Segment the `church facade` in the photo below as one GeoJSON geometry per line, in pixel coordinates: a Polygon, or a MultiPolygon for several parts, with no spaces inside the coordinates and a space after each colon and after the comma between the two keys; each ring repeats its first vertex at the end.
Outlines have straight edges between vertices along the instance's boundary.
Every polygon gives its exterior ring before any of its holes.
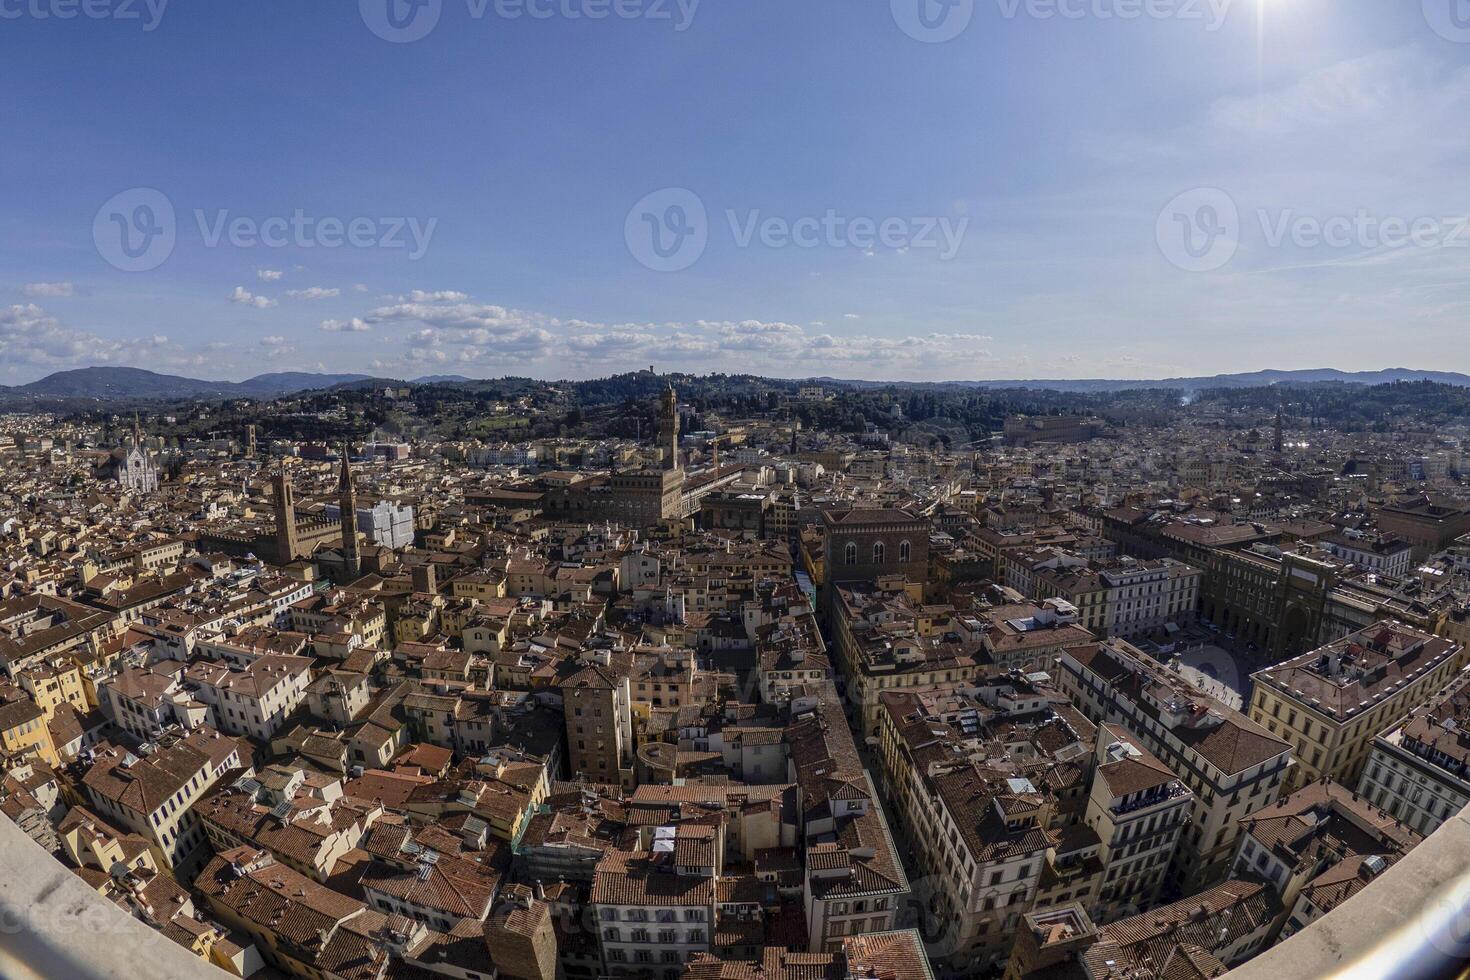
{"type": "Polygon", "coordinates": [[[158,490],[158,473],[156,463],[144,446],[140,431],[135,423],[130,445],[114,449],[101,463],[98,474],[101,479],[114,481],[123,489],[150,495],[158,490]]]}
{"type": "Polygon", "coordinates": [[[128,450],[117,470],[116,479],[124,487],[142,493],[152,493],[158,490],[158,479],[156,466],[151,456],[139,446],[135,445],[128,450]]]}

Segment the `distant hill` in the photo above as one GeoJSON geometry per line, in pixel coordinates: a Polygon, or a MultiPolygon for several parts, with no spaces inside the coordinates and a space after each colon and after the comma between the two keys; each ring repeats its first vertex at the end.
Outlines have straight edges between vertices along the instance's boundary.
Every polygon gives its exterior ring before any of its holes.
{"type": "Polygon", "coordinates": [[[461,375],[434,375],[417,378],[411,383],[424,385],[441,384],[471,383],[475,380],[461,375]]]}
{"type": "MultiPolygon", "coordinates": [[[[1331,382],[1370,385],[1407,381],[1430,381],[1461,387],[1470,387],[1470,375],[1453,372],[1396,368],[1373,371],[1351,372],[1325,368],[1297,370],[1271,370],[1200,377],[1147,380],[1079,379],[986,380],[980,381],[938,382],[934,384],[991,389],[1018,389],[1047,390],[1076,393],[1103,393],[1137,389],[1158,389],[1199,390],[1211,388],[1240,388],[1263,387],[1286,383],[1305,384],[1331,382]]],[[[830,378],[819,378],[812,381],[826,384],[865,387],[887,386],[891,382],[871,381],[848,381],[830,378]]]]}
{"type": "Polygon", "coordinates": [[[303,391],[334,387],[338,385],[371,380],[371,376],[358,374],[320,374],[305,372],[283,372],[257,376],[240,383],[236,386],[242,396],[269,398],[303,391]]]}
{"type": "MultiPolygon", "coordinates": [[[[425,376],[409,382],[360,374],[330,374],[287,372],[263,374],[241,382],[213,381],[161,374],[139,368],[107,366],[63,371],[20,387],[0,387],[0,400],[12,404],[59,399],[102,401],[253,398],[263,400],[309,391],[346,387],[358,388],[409,385],[478,385],[483,383],[460,375],[425,376]]],[[[907,388],[924,387],[1049,391],[1080,394],[1101,394],[1146,388],[1197,391],[1212,388],[1249,388],[1285,384],[1337,383],[1368,386],[1403,381],[1430,381],[1470,389],[1470,375],[1453,372],[1396,368],[1375,371],[1349,372],[1326,368],[1303,370],[1270,370],[1213,376],[1148,380],[1084,379],[985,380],[950,382],[899,382],[814,378],[809,381],[834,387],[875,388],[896,384],[907,388]]],[[[621,376],[622,381],[645,381],[657,391],[666,381],[644,372],[621,376]]],[[[589,392],[598,392],[620,378],[575,383],[589,392]]],[[[518,380],[506,378],[494,383],[505,384],[518,380]]]]}
{"type": "Polygon", "coordinates": [[[272,398],[307,390],[319,389],[366,379],[367,375],[293,372],[260,375],[243,382],[210,381],[163,374],[131,367],[91,367],[55,373],[37,381],[0,392],[12,398],[73,398],[107,400],[142,399],[238,398],[272,398]]]}

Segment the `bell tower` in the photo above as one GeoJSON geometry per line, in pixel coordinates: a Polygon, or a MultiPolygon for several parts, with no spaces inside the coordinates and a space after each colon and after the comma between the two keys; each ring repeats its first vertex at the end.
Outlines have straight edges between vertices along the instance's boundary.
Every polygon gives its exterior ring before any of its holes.
{"type": "Polygon", "coordinates": [[[356,514],[356,498],[349,458],[349,445],[344,441],[342,448],[342,463],[339,487],[339,499],[342,540],[342,548],[346,577],[350,580],[356,580],[361,575],[361,561],[358,538],[358,526],[356,514]]]}
{"type": "Polygon", "coordinates": [[[274,478],[275,499],[276,549],[276,564],[284,565],[294,561],[298,556],[298,547],[294,501],[294,495],[289,474],[284,463],[274,478]]]}
{"type": "Polygon", "coordinates": [[[679,450],[679,418],[677,394],[671,383],[661,396],[659,415],[658,443],[662,456],[662,468],[667,471],[680,469],[679,450]]]}

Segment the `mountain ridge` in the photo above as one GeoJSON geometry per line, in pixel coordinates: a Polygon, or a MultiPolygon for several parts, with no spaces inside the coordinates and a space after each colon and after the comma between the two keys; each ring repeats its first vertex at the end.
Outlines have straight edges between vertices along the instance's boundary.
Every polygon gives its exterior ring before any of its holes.
{"type": "MultiPolygon", "coordinates": [[[[294,371],[266,373],[238,382],[205,380],[122,366],[94,366],[57,372],[27,384],[11,387],[0,386],[0,396],[12,401],[29,399],[152,400],[234,398],[266,399],[342,386],[372,383],[417,385],[471,383],[476,380],[457,375],[426,376],[407,382],[361,374],[336,374],[294,371]]],[[[1373,385],[1405,381],[1429,381],[1470,388],[1470,375],[1456,372],[1399,368],[1351,372],[1330,368],[1290,370],[1272,369],[1209,376],[1168,378],[1152,380],[1116,379],[1006,379],[936,382],[900,382],[822,377],[783,380],[860,388],[899,386],[965,387],[980,390],[1047,390],[1068,393],[1104,393],[1143,389],[1172,389],[1186,392],[1214,388],[1266,387],[1285,383],[1335,383],[1373,385]]]]}
{"type": "Polygon", "coordinates": [[[159,373],[139,368],[119,366],[95,366],[57,372],[30,383],[0,390],[13,397],[42,397],[108,399],[167,399],[251,397],[268,398],[365,379],[367,375],[323,374],[304,372],[279,372],[259,375],[241,382],[213,381],[159,373]]]}
{"type": "MultiPolygon", "coordinates": [[[[1212,388],[1238,388],[1265,387],[1285,383],[1337,383],[1371,385],[1408,381],[1431,381],[1461,387],[1470,387],[1470,375],[1457,372],[1395,368],[1352,372],[1329,368],[1291,370],[1273,369],[1207,376],[1154,379],[1016,379],[903,383],[910,384],[965,387],[999,390],[1021,389],[1046,390],[1073,393],[1100,393],[1144,389],[1172,389],[1194,391],[1212,388]]],[[[876,387],[887,386],[895,382],[838,379],[822,377],[810,380],[837,385],[876,387]]]]}

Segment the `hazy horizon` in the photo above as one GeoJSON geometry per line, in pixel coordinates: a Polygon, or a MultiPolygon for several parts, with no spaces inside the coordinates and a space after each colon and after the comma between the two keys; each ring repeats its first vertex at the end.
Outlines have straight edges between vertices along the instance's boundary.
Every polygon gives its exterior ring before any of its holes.
{"type": "MultiPolygon", "coordinates": [[[[844,377],[827,374],[801,374],[785,375],[763,372],[665,369],[652,365],[659,376],[679,374],[701,377],[744,374],[781,381],[827,381],[846,384],[987,384],[1176,382],[1280,373],[1284,374],[1334,372],[1349,375],[1395,372],[1426,375],[1460,374],[1447,369],[1435,368],[1379,367],[1351,371],[1333,367],[1287,368],[1270,367],[1205,375],[1117,377],[1028,377],[961,378],[944,380],[907,380],[879,377],[844,377]]],[[[130,364],[90,364],[50,371],[38,378],[6,387],[17,387],[71,372],[113,368],[142,370],[166,377],[179,377],[202,382],[234,384],[279,374],[302,374],[325,377],[348,376],[415,383],[422,379],[461,377],[468,381],[493,381],[508,378],[522,378],[547,383],[591,381],[647,370],[649,366],[574,377],[512,372],[496,374],[477,374],[453,371],[428,371],[416,374],[395,375],[324,368],[270,368],[247,374],[222,377],[201,372],[158,370],[130,364]]]]}

